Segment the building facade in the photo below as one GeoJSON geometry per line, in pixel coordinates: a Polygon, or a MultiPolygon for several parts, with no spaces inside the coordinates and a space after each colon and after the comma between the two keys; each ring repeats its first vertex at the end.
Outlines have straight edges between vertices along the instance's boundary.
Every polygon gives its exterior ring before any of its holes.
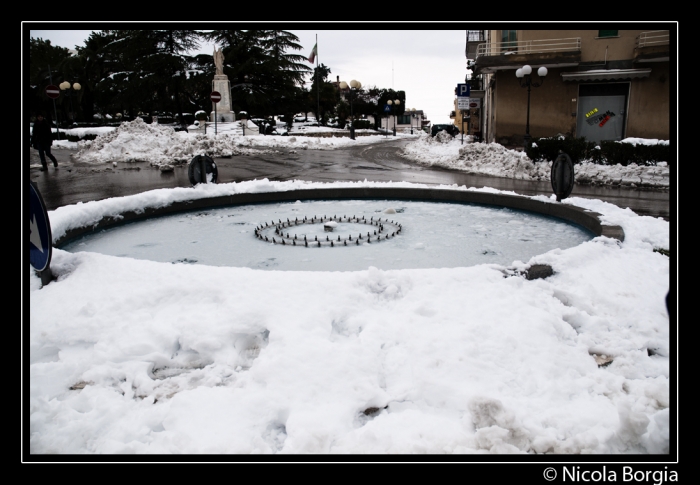
{"type": "MultiPolygon", "coordinates": [[[[392,114],[382,117],[379,121],[380,129],[389,131],[393,131],[395,126],[397,132],[404,133],[412,133],[416,134],[418,130],[429,131],[430,127],[430,121],[426,119],[426,115],[423,110],[406,109],[403,115],[396,115],[392,114]]],[[[374,123],[374,117],[368,114],[367,119],[374,123]]]]}
{"type": "Polygon", "coordinates": [[[481,97],[478,126],[484,141],[500,143],[509,146],[523,146],[528,122],[527,115],[529,107],[529,133],[533,139],[561,134],[585,138],[590,141],[617,140],[632,137],[669,140],[670,134],[670,60],[671,30],[500,30],[468,31],[466,52],[468,69],[473,71],[472,80],[484,89],[472,89],[472,95],[481,97]],[[525,77],[516,77],[516,71],[526,65],[532,68],[529,89],[525,77]],[[539,67],[546,67],[546,75],[538,76],[539,67]]]}

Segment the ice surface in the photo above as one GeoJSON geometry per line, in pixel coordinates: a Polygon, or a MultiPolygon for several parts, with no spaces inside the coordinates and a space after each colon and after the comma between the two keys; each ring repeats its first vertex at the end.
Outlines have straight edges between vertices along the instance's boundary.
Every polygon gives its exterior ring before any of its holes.
{"type": "MultiPolygon", "coordinates": [[[[88,251],[118,256],[181,264],[245,267],[268,270],[323,271],[351,271],[364,270],[371,266],[386,270],[393,269],[460,267],[488,263],[508,265],[517,260],[524,261],[555,248],[566,249],[591,239],[594,235],[583,228],[557,219],[511,209],[468,204],[383,200],[329,200],[235,206],[190,212],[160,217],[107,229],[70,242],[61,248],[71,252],[88,251]],[[275,244],[256,238],[255,229],[274,222],[324,216],[351,217],[388,220],[401,225],[402,232],[389,240],[366,242],[366,232],[373,233],[376,227],[362,223],[340,221],[332,232],[326,232],[322,221],[283,229],[292,239],[296,233],[299,246],[275,244]],[[303,246],[304,235],[310,241],[353,237],[353,244],[318,247],[314,244],[303,246]],[[354,244],[360,234],[364,236],[360,245],[354,244]]],[[[275,235],[273,228],[264,233],[275,235]]]]}

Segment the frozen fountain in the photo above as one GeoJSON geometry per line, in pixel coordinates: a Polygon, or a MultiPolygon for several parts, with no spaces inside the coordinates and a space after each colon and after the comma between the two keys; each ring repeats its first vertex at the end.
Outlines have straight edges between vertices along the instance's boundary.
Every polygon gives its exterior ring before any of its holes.
{"type": "Polygon", "coordinates": [[[596,214],[565,204],[540,201],[518,196],[458,190],[385,188],[337,188],[239,194],[195,200],[155,210],[124,214],[124,224],[105,220],[94,227],[71,231],[56,245],[68,251],[92,251],[111,255],[179,264],[246,267],[267,270],[354,271],[373,266],[384,269],[435,268],[468,266],[487,263],[508,265],[517,260],[525,262],[534,256],[558,248],[563,249],[580,244],[598,235],[608,235],[622,239],[624,235],[618,226],[602,226],[596,214]]]}

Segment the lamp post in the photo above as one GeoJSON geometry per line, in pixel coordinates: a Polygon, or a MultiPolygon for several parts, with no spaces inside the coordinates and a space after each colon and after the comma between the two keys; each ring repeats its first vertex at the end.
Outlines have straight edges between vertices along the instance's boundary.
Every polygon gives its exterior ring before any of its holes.
{"type": "Polygon", "coordinates": [[[538,87],[542,85],[544,81],[544,79],[548,72],[547,68],[543,66],[538,69],[537,73],[540,79],[540,82],[534,82],[531,77],[532,69],[530,65],[524,65],[523,67],[516,70],[516,76],[521,87],[527,87],[528,96],[527,101],[527,110],[526,133],[524,137],[524,146],[527,147],[531,138],[529,132],[530,102],[530,97],[531,87],[538,87]]]}
{"type": "Polygon", "coordinates": [[[411,108],[410,110],[411,112],[411,134],[413,134],[413,119],[416,117],[415,110],[416,112],[415,108],[411,108]]]}
{"type": "Polygon", "coordinates": [[[399,99],[395,99],[397,100],[388,100],[387,103],[388,104],[392,107],[392,113],[394,116],[393,136],[396,136],[396,117],[395,113],[394,106],[398,107],[401,103],[399,99]]]}
{"type": "MultiPolygon", "coordinates": [[[[391,110],[391,114],[393,114],[393,101],[391,100],[387,100],[387,104],[390,106],[391,110]]],[[[388,124],[389,118],[387,121],[387,132],[388,130],[388,124]]],[[[395,137],[395,133],[394,131],[394,135],[395,137]]]]}
{"type": "Polygon", "coordinates": [[[344,81],[341,82],[339,86],[342,90],[350,89],[349,93],[351,108],[351,115],[352,123],[350,129],[350,137],[353,141],[355,138],[354,116],[353,111],[353,101],[358,92],[361,87],[361,83],[356,80],[351,80],[349,84],[344,81]]]}
{"type": "Polygon", "coordinates": [[[71,109],[71,124],[75,123],[74,122],[74,114],[72,102],[72,95],[73,91],[77,92],[81,90],[81,85],[77,82],[72,85],[67,81],[63,81],[59,86],[62,91],[67,92],[70,99],[71,109]]]}

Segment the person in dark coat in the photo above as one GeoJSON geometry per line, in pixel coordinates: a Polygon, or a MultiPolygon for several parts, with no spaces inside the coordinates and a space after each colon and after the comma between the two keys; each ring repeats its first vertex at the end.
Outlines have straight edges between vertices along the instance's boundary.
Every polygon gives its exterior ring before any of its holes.
{"type": "Polygon", "coordinates": [[[43,114],[37,113],[32,132],[32,146],[38,150],[42,166],[41,171],[47,170],[47,164],[45,156],[46,154],[53,162],[53,164],[56,169],[58,168],[57,160],[51,152],[51,148],[53,140],[52,130],[50,122],[43,117],[43,114]]]}

